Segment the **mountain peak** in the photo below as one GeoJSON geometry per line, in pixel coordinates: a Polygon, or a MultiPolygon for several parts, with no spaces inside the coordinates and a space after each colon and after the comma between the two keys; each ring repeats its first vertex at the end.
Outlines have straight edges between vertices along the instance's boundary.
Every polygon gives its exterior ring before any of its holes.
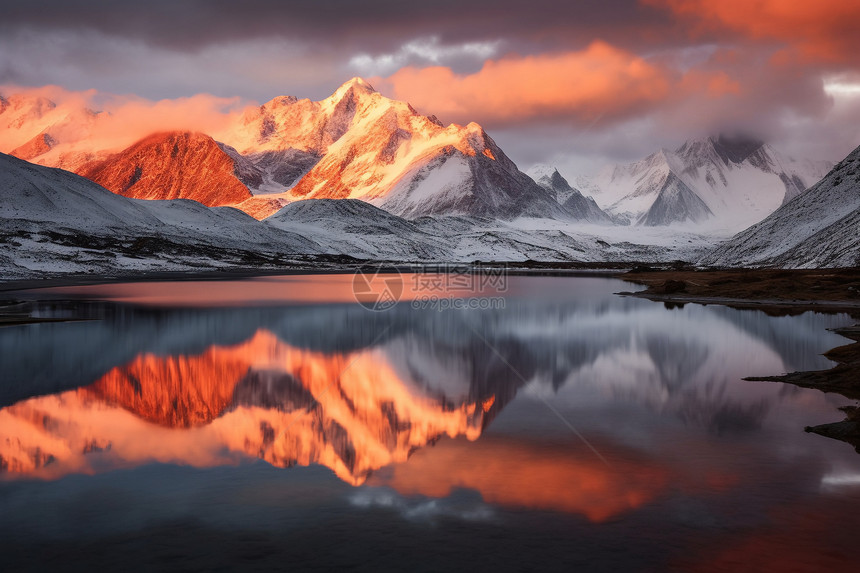
{"type": "Polygon", "coordinates": [[[354,92],[368,94],[376,93],[376,90],[367,81],[360,77],[353,77],[338,88],[334,93],[332,97],[335,99],[341,99],[345,94],[351,90],[354,92]]]}
{"type": "Polygon", "coordinates": [[[557,168],[548,164],[535,164],[526,171],[526,174],[530,176],[534,180],[539,183],[543,180],[550,184],[551,182],[558,172],[557,168]]]}

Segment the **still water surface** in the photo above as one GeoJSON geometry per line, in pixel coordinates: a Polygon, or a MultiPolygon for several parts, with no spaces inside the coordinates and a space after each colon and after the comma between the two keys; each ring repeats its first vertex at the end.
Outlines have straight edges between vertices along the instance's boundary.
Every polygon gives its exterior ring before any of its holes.
{"type": "MultiPolygon", "coordinates": [[[[805,426],[839,420],[844,398],[776,383],[742,381],[742,377],[830,367],[821,353],[846,341],[825,329],[852,323],[846,315],[767,316],[763,313],[692,304],[670,310],[658,303],[613,295],[631,285],[607,278],[507,277],[502,308],[447,309],[416,304],[418,279],[406,275],[401,303],[378,313],[354,303],[351,275],[316,275],[241,280],[77,287],[29,294],[47,301],[42,314],[58,314],[57,299],[76,299],[76,312],[92,319],[0,328],[0,551],[7,566],[18,568],[224,569],[287,568],[570,570],[854,570],[860,510],[860,459],[850,446],[802,431],[805,426]]],[[[451,287],[445,296],[474,296],[451,287]]]]}

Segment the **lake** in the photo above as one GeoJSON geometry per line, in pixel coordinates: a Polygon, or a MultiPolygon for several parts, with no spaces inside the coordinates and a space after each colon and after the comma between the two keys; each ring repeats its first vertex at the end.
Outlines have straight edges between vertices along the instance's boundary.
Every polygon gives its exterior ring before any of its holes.
{"type": "Polygon", "coordinates": [[[17,293],[44,322],[0,328],[0,554],[7,569],[193,570],[234,569],[485,570],[598,571],[853,570],[860,511],[860,458],[849,445],[804,432],[803,427],[842,419],[838,407],[854,403],[835,394],[742,378],[831,367],[821,353],[848,341],[826,329],[853,324],[849,316],[807,313],[789,318],[692,303],[679,308],[613,293],[639,288],[605,277],[492,276],[481,285],[467,275],[345,275],[327,274],[69,287],[17,293]]]}

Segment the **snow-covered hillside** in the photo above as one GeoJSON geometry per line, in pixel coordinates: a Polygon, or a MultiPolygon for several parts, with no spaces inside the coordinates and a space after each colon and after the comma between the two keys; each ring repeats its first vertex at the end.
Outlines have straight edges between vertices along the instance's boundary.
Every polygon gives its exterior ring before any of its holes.
{"type": "Polygon", "coordinates": [[[131,199],[116,195],[87,179],[66,171],[35,165],[0,153],[0,231],[2,278],[64,272],[112,272],[124,269],[137,270],[162,270],[192,268],[216,268],[220,266],[252,263],[254,259],[247,259],[248,253],[320,253],[317,244],[292,232],[274,229],[233,208],[209,208],[192,200],[151,201],[131,199]]]}
{"type": "Polygon", "coordinates": [[[422,231],[413,223],[391,214],[363,201],[357,200],[310,199],[291,203],[265,220],[265,224],[274,228],[301,234],[317,243],[321,251],[327,254],[345,254],[358,258],[412,261],[450,260],[452,256],[448,240],[422,231]]]}
{"type": "Polygon", "coordinates": [[[633,224],[654,226],[678,223],[695,223],[698,228],[740,230],[759,221],[818,181],[833,166],[829,162],[799,161],[783,155],[767,144],[747,139],[732,139],[724,137],[712,137],[687,142],[674,151],[663,149],[637,162],[607,167],[594,177],[577,179],[575,183],[587,193],[592,194],[599,205],[609,213],[626,218],[633,224]]]}
{"type": "Polygon", "coordinates": [[[524,217],[511,222],[464,216],[427,216],[408,221],[359,200],[306,200],[293,202],[262,222],[232,207],[207,207],[193,200],[140,200],[114,194],[89,180],[66,171],[35,165],[0,153],[0,246],[0,280],[74,272],[113,273],[160,270],[202,270],[233,267],[285,266],[297,255],[348,255],[357,258],[411,262],[527,261],[662,261],[691,258],[708,244],[709,238],[688,234],[669,239],[626,226],[619,238],[600,238],[607,225],[584,223],[573,231],[570,221],[524,217]]]}
{"type": "Polygon", "coordinates": [[[793,199],[759,223],[740,233],[705,256],[702,263],[714,265],[760,265],[807,268],[826,267],[860,266],[860,148],[859,146],[819,182],[803,194],[793,199]]]}

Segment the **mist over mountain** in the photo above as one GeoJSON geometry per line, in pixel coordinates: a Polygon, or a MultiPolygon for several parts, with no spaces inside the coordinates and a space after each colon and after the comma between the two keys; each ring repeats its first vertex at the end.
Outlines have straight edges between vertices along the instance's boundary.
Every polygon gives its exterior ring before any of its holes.
{"type": "Polygon", "coordinates": [[[575,181],[585,192],[591,194],[600,206],[609,213],[627,219],[631,224],[651,226],[678,223],[696,224],[702,228],[729,228],[737,231],[759,221],[818,181],[833,166],[827,161],[796,160],[780,153],[768,144],[749,138],[716,136],[686,142],[673,151],[662,149],[635,163],[608,166],[593,177],[580,177],[575,181]]]}

